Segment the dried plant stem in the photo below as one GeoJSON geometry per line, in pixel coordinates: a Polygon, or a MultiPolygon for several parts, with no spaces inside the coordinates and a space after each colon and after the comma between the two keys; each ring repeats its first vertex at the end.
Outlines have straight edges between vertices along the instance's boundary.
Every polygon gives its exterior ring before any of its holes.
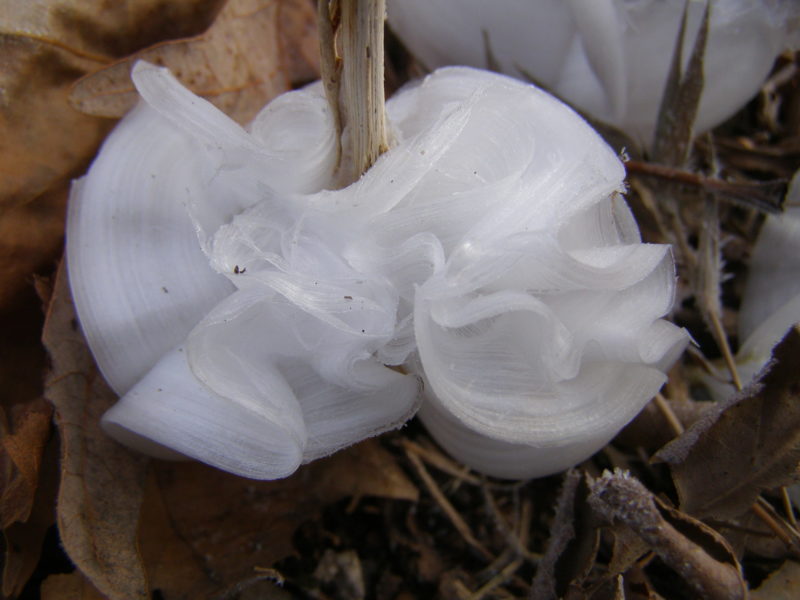
{"type": "Polygon", "coordinates": [[[326,93],[335,121],[340,148],[337,178],[341,186],[346,186],[361,177],[388,147],[385,120],[384,99],[384,70],[383,59],[385,0],[319,0],[318,17],[320,34],[321,68],[326,93]]]}

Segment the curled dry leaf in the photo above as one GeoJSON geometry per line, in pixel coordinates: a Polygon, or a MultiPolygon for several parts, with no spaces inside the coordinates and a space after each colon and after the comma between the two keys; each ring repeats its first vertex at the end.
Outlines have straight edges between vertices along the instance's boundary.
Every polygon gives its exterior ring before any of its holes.
{"type": "MultiPolygon", "coordinates": [[[[23,288],[30,285],[32,274],[52,268],[53,262],[60,252],[63,245],[64,215],[66,205],[67,191],[65,186],[46,192],[34,200],[11,204],[3,204],[2,196],[6,190],[3,186],[5,175],[0,166],[0,307],[9,310],[21,300],[26,300],[23,288]]],[[[6,165],[13,165],[15,159],[2,152],[3,141],[0,139],[0,152],[6,165]]],[[[37,373],[37,384],[41,383],[37,373]]],[[[30,370],[28,365],[23,373],[30,370]]],[[[18,377],[20,371],[15,371],[18,377]]]]}
{"type": "Polygon", "coordinates": [[[722,536],[706,525],[658,501],[643,484],[625,472],[617,470],[613,474],[607,471],[599,478],[589,482],[589,504],[600,517],[619,526],[627,527],[638,536],[674,570],[703,598],[725,600],[747,597],[747,589],[736,557],[722,536]]]}
{"type": "Polygon", "coordinates": [[[677,439],[658,452],[655,458],[669,463],[679,496],[681,509],[700,518],[732,519],[740,515],[750,508],[762,491],[796,482],[800,450],[800,375],[795,362],[800,352],[800,331],[795,326],[774,349],[772,362],[743,393],[721,404],[719,409],[703,417],[677,439]]]}
{"type": "Polygon", "coordinates": [[[51,438],[44,451],[40,470],[37,474],[37,480],[30,512],[24,522],[15,522],[3,530],[5,541],[5,553],[2,577],[2,597],[16,598],[22,591],[39,563],[43,544],[48,529],[54,524],[55,518],[54,506],[58,488],[59,477],[57,460],[58,450],[56,440],[51,438]]]}
{"type": "Polygon", "coordinates": [[[13,523],[26,521],[30,515],[39,478],[39,474],[44,447],[50,435],[51,406],[42,399],[20,405],[12,418],[13,427],[4,422],[0,422],[0,465],[2,481],[0,499],[0,528],[5,529],[13,523]]]}
{"type": "Polygon", "coordinates": [[[0,313],[0,388],[3,392],[0,396],[0,528],[5,539],[2,581],[2,597],[16,595],[22,588],[38,563],[44,534],[53,521],[53,508],[57,474],[54,467],[56,458],[51,451],[48,455],[44,451],[52,445],[52,407],[41,397],[42,387],[41,377],[45,359],[39,336],[43,315],[33,290],[29,289],[18,297],[0,313]]]}
{"type": "Polygon", "coordinates": [[[317,516],[322,507],[349,496],[377,496],[389,499],[417,501],[419,491],[405,476],[393,457],[374,440],[369,440],[357,446],[306,466],[289,478],[276,481],[254,481],[235,476],[198,463],[153,463],[155,476],[150,483],[144,506],[140,534],[142,553],[152,587],[159,589],[166,600],[194,599],[221,592],[257,575],[257,568],[268,567],[293,552],[292,537],[298,525],[317,516]]]}
{"type": "Polygon", "coordinates": [[[43,583],[40,590],[41,600],[106,600],[106,598],[95,589],[87,579],[80,572],[76,571],[68,574],[54,574],[49,576],[43,583]]]}
{"type": "Polygon", "coordinates": [[[0,154],[3,158],[0,174],[0,305],[4,306],[20,289],[30,283],[28,276],[56,259],[63,234],[65,187],[70,177],[80,174],[112,123],[79,113],[68,104],[68,92],[75,79],[121,56],[162,39],[200,32],[208,23],[219,0],[120,0],[112,3],[102,0],[5,0],[0,11],[0,154]]]}
{"type": "Polygon", "coordinates": [[[71,94],[71,101],[76,108],[88,114],[109,117],[121,117],[134,106],[139,97],[130,78],[130,71],[136,61],[142,59],[154,64],[167,66],[178,79],[198,95],[203,96],[240,123],[249,122],[268,100],[289,89],[293,83],[303,82],[316,78],[318,72],[317,43],[314,12],[311,3],[305,0],[229,0],[209,30],[196,37],[158,44],[111,65],[79,81],[71,94]]]}
{"type": "Polygon", "coordinates": [[[86,577],[104,594],[112,600],[132,600],[148,598],[148,591],[144,571],[137,551],[136,534],[147,460],[114,443],[99,428],[99,417],[116,399],[97,371],[77,323],[66,279],[66,272],[62,265],[58,273],[42,339],[51,357],[52,369],[46,381],[46,396],[55,408],[57,425],[61,435],[61,484],[58,495],[57,518],[62,543],[68,555],[86,577]]]}

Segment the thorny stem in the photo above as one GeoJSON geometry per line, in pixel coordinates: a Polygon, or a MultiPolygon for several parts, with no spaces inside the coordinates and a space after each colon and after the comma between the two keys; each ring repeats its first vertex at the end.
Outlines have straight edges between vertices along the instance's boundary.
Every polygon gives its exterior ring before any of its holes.
{"type": "Polygon", "coordinates": [[[321,69],[327,98],[333,114],[338,138],[339,153],[337,180],[342,187],[355,181],[372,166],[379,156],[388,149],[384,104],[384,66],[383,61],[385,0],[318,0],[318,15],[320,37],[321,69]]]}

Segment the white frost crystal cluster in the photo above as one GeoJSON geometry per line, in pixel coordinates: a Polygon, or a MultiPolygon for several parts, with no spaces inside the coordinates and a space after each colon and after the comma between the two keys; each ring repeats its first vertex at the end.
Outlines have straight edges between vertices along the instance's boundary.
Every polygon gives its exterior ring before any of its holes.
{"type": "MultiPolygon", "coordinates": [[[[686,63],[699,30],[706,0],[494,0],[402,0],[389,6],[389,24],[420,60],[429,68],[458,64],[489,68],[491,56],[504,73],[524,79],[529,77],[593,117],[622,129],[638,142],[650,144],[679,31],[684,5],[688,4],[688,24],[682,54],[686,63]]],[[[705,61],[705,85],[695,125],[696,131],[705,131],[725,120],[756,94],[773,65],[774,58],[786,48],[800,43],[800,3],[796,0],[710,0],[711,18],[705,61]]]]}
{"type": "Polygon", "coordinates": [[[687,340],[684,331],[662,320],[673,300],[674,266],[667,246],[644,244],[622,196],[624,169],[617,157],[580,117],[548,94],[507,77],[468,68],[445,68],[396,94],[385,106],[395,144],[360,180],[343,189],[330,191],[336,154],[335,129],[319,85],[286,94],[269,103],[246,130],[184,88],[164,69],[138,62],[132,76],[143,101],[112,132],[86,177],[74,185],[68,217],[68,262],[71,285],[81,324],[101,371],[121,399],[102,419],[107,432],[124,443],[162,457],[185,455],[246,477],[268,479],[290,475],[299,465],[404,423],[421,407],[422,420],[444,447],[472,467],[500,477],[540,476],[562,470],[591,455],[615,435],[657,391],[687,340]]]}

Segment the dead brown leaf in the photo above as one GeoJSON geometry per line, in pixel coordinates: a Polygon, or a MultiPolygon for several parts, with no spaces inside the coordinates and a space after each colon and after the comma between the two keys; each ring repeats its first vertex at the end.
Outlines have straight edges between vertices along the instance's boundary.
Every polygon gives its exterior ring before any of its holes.
{"type": "Polygon", "coordinates": [[[41,600],[107,600],[107,598],[100,593],[92,585],[87,578],[77,571],[69,574],[58,574],[50,575],[43,583],[40,590],[41,600]]]}
{"type": "Polygon", "coordinates": [[[52,408],[45,400],[39,400],[12,407],[17,414],[12,420],[15,424],[13,429],[6,424],[0,424],[0,465],[3,469],[0,502],[0,529],[5,529],[13,523],[27,521],[33,505],[33,498],[38,485],[39,473],[44,447],[50,435],[52,408]]]}
{"type": "Polygon", "coordinates": [[[317,516],[322,507],[349,496],[376,496],[398,500],[417,501],[418,492],[396,463],[394,457],[372,439],[359,445],[303,467],[292,478],[276,481],[254,481],[234,476],[199,463],[153,462],[155,476],[148,488],[140,531],[142,552],[152,586],[160,590],[165,600],[205,598],[255,577],[258,567],[267,567],[293,553],[292,537],[298,525],[317,516]]]}
{"type": "Polygon", "coordinates": [[[750,593],[750,600],[793,600],[800,597],[800,563],[791,560],[785,562],[778,570],[774,572],[763,582],[759,588],[750,593]]]}
{"type": "Polygon", "coordinates": [[[30,280],[30,275],[56,260],[63,233],[64,207],[68,180],[83,171],[112,123],[79,113],[68,104],[69,89],[75,80],[118,57],[165,38],[196,33],[207,25],[219,0],[122,0],[115,2],[100,0],[5,0],[0,11],[0,180],[0,306],[5,306],[30,280]]]}
{"type": "Polygon", "coordinates": [[[55,470],[51,461],[57,460],[57,456],[45,455],[45,447],[52,445],[52,408],[42,397],[42,376],[46,356],[40,342],[40,331],[43,318],[40,302],[33,290],[29,289],[15,298],[0,314],[0,410],[0,525],[5,539],[2,586],[6,595],[21,589],[37,564],[44,534],[54,519],[54,490],[57,485],[57,470],[53,482],[47,473],[55,470]]]}
{"type": "Polygon", "coordinates": [[[778,560],[790,557],[793,553],[790,545],[776,535],[774,530],[769,527],[761,517],[750,510],[737,518],[721,522],[709,521],[712,526],[724,536],[738,556],[743,557],[746,553],[751,556],[764,557],[773,560],[778,560]]]}
{"type": "Polygon", "coordinates": [[[137,550],[136,535],[147,461],[115,443],[100,430],[99,417],[117,399],[97,371],[78,326],[67,283],[63,263],[56,280],[43,335],[43,341],[51,357],[52,369],[46,381],[46,396],[53,404],[62,441],[61,458],[61,484],[58,496],[57,516],[61,540],[65,550],[84,575],[103,593],[113,600],[131,600],[148,597],[148,586],[137,550]]]}
{"type": "MultiPolygon", "coordinates": [[[[8,309],[14,304],[21,301],[22,289],[31,285],[34,274],[51,270],[61,251],[67,195],[66,183],[57,189],[43,194],[35,200],[7,206],[0,205],[0,308],[8,309]]],[[[3,177],[2,169],[0,165],[0,181],[3,177]]],[[[0,196],[5,191],[0,188],[0,196]]]]}
{"type": "Polygon", "coordinates": [[[58,465],[58,445],[55,439],[51,439],[45,450],[30,513],[25,521],[13,523],[3,531],[5,542],[5,557],[2,576],[2,592],[5,597],[15,598],[20,594],[39,563],[44,539],[48,530],[55,522],[55,502],[57,494],[59,478],[58,465]]]}
{"type": "Polygon", "coordinates": [[[268,100],[289,89],[292,83],[314,79],[318,70],[317,48],[314,11],[308,0],[229,0],[209,30],[197,37],[158,44],[103,69],[78,82],[71,95],[73,106],[88,114],[109,117],[120,117],[135,104],[138,97],[130,79],[130,71],[135,61],[142,60],[167,67],[191,90],[209,100],[230,116],[241,123],[249,122],[268,100]]]}
{"type": "Polygon", "coordinates": [[[710,517],[723,520],[737,517],[749,509],[763,490],[796,482],[800,451],[800,376],[796,362],[800,349],[800,331],[794,327],[775,348],[771,365],[743,393],[720,406],[719,410],[702,418],[682,435],[659,452],[657,458],[669,463],[680,499],[681,509],[699,518],[710,517]]]}

